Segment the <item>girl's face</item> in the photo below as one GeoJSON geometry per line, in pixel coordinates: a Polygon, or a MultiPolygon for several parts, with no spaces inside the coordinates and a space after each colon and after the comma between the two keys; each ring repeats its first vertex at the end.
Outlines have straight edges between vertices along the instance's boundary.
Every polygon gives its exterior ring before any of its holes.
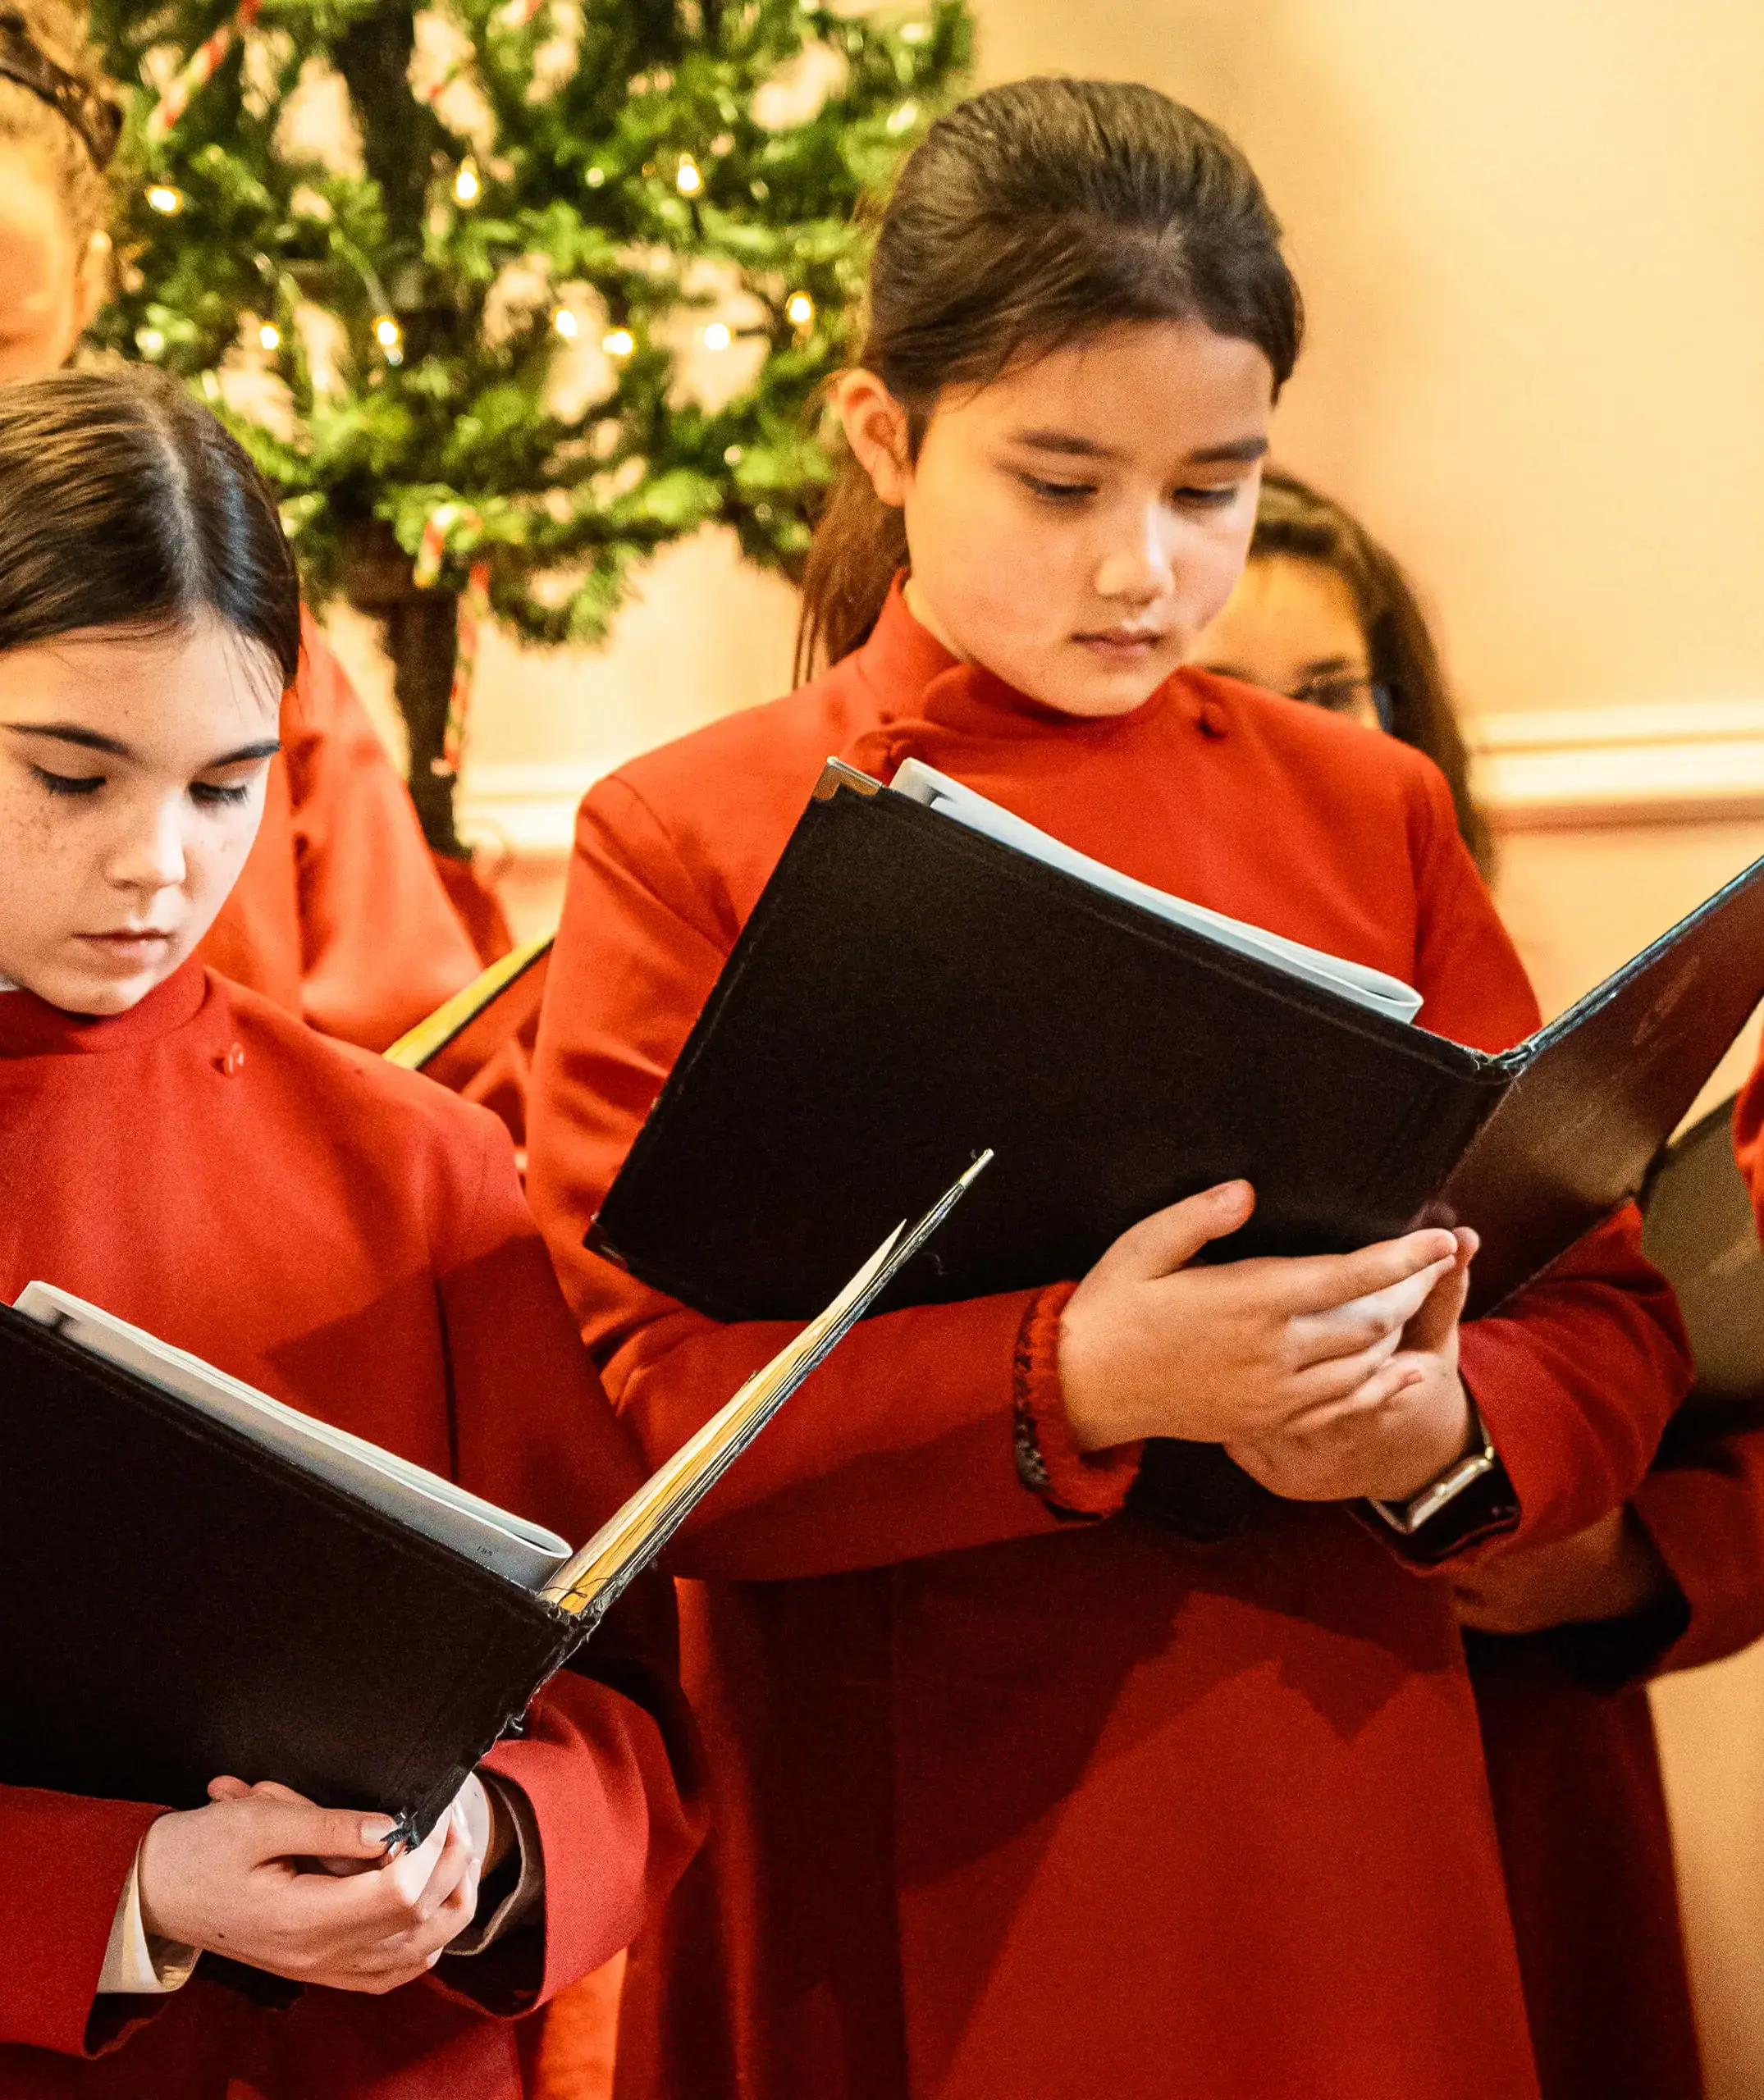
{"type": "Polygon", "coordinates": [[[0,974],[66,1011],[103,1016],[126,1012],[184,962],[210,926],[238,875],[261,819],[265,773],[277,746],[279,677],[266,652],[210,618],[190,628],[157,636],[102,629],[0,654],[0,974]]]}
{"type": "Polygon", "coordinates": [[[1369,652],[1351,590],[1339,572],[1323,563],[1285,555],[1250,559],[1226,605],[1197,641],[1193,660],[1209,670],[1292,697],[1318,700],[1373,728],[1381,726],[1369,689],[1371,670],[1369,652]]]}
{"type": "Polygon", "coordinates": [[[48,377],[67,361],[103,296],[109,244],[100,235],[83,250],[70,226],[59,191],[34,157],[14,147],[0,145],[0,384],[48,377]]]}
{"type": "Polygon", "coordinates": [[[1252,531],[1273,395],[1272,368],[1259,347],[1190,322],[1119,325],[1087,341],[1049,354],[985,387],[944,399],[933,413],[916,462],[907,460],[906,412],[873,374],[857,372],[845,381],[840,403],[848,436],[884,501],[903,507],[912,564],[907,596],[916,617],[960,659],[980,664],[1026,696],[1070,715],[1105,718],[1135,710],[1188,657],[1195,640],[1230,595],[1252,531]]]}

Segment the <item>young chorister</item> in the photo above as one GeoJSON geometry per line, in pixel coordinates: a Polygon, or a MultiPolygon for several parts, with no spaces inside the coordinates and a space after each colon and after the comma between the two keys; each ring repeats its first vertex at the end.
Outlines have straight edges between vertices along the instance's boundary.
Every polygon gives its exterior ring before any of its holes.
{"type": "MultiPolygon", "coordinates": [[[[45,1279],[263,1389],[580,1539],[639,1477],[635,1455],[588,1366],[518,1188],[508,1136],[494,1118],[357,1049],[327,1043],[268,1001],[208,971],[197,951],[250,851],[302,644],[297,582],[272,500],[235,443],[169,378],[66,376],[0,389],[0,1298],[45,1279]]],[[[523,1734],[493,1751],[423,1847],[386,1862],[387,1819],[310,1805],[265,1772],[214,1774],[208,1806],[182,1809],[0,1787],[0,2093],[107,2100],[314,2100],[314,2095],[515,2100],[523,2089],[513,2016],[614,1955],[680,1871],[696,1831],[675,1772],[686,1746],[665,1617],[590,1650],[534,1705],[523,1734]],[[304,1987],[291,2010],[271,2010],[235,1986],[241,1966],[304,1987]]]]}
{"type": "MultiPolygon", "coordinates": [[[[995,2100],[1002,2093],[1145,2100],[1527,2100],[1538,2084],[1451,1582],[1422,1574],[1583,1529],[1634,1486],[1687,1376],[1677,1317],[1626,1212],[1579,1245],[1503,1316],[1459,1328],[1474,1236],[1426,1229],[1336,1258],[1197,1261],[1249,1215],[1254,1191],[1229,1182],[1143,1221],[1081,1278],[875,1317],[847,1343],[678,1544],[688,1684],[711,1741],[716,1832],[628,1988],[619,2034],[623,2093],[741,2093],[753,2100],[995,2100]],[[1216,1445],[1271,1493],[1236,1533],[1204,1541],[1126,1507],[1149,1436],[1216,1445]],[[1476,1475],[1409,1537],[1399,1527],[1436,1483],[1476,1475]]],[[[1254,175],[1213,126],[1145,87],[1036,80],[986,91],[938,122],[903,170],[878,231],[864,346],[837,399],[851,452],[810,558],[806,634],[829,667],[799,692],[624,765],[585,800],[537,1061],[532,1187],[542,1226],[615,1401],[653,1454],[672,1446],[778,1344],[778,1329],[702,1318],[585,1253],[582,1238],[830,754],[884,779],[915,756],[1131,876],[1411,981],[1426,995],[1420,1025],[1493,1050],[1535,1026],[1533,998],[1458,833],[1446,783],[1418,754],[1314,709],[1181,668],[1244,561],[1273,405],[1299,348],[1299,300],[1254,175]]]]}
{"type": "MultiPolygon", "coordinates": [[[[282,748],[269,768],[257,842],[206,941],[205,961],[330,1034],[382,1050],[473,979],[478,961],[427,848],[409,796],[340,664],[311,620],[281,726],[282,748]]],[[[13,0],[0,14],[0,384],[48,376],[70,358],[109,288],[112,263],[106,167],[116,138],[100,55],[82,31],[79,11],[59,0],[13,0]]]]}

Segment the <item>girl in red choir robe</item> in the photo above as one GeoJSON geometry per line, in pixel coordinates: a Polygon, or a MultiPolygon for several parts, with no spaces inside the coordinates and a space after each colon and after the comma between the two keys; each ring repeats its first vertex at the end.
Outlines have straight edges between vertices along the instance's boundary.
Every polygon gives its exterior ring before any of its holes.
{"type": "MultiPolygon", "coordinates": [[[[249,852],[301,641],[296,578],[269,494],[221,427],[169,379],[64,376],[0,390],[0,1295],[39,1277],[74,1290],[233,1373],[579,1538],[638,1477],[636,1457],[595,1381],[518,1190],[507,1134],[492,1117],[354,1048],[327,1043],[267,1001],[206,970],[197,951],[249,852]]],[[[524,1735],[494,1750],[424,1846],[390,1865],[379,1860],[388,1820],[313,1806],[263,1773],[215,1774],[208,1806],[179,1811],[0,1785],[0,2096],[46,2100],[515,2099],[523,2089],[512,2016],[611,1957],[679,1872],[694,1835],[674,1774],[685,1748],[665,1615],[593,1648],[535,1703],[524,1735]],[[264,2010],[203,1958],[215,1951],[305,1988],[291,2010],[264,2010]]]]}
{"type": "MultiPolygon", "coordinates": [[[[204,945],[205,961],[327,1033],[381,1051],[470,980],[479,968],[476,952],[439,877],[409,797],[341,667],[309,621],[300,666],[284,705],[281,751],[270,765],[258,839],[204,945]]],[[[103,171],[112,139],[100,109],[78,97],[101,94],[108,84],[75,11],[53,0],[25,0],[6,8],[16,25],[0,30],[0,382],[46,377],[68,359],[105,295],[109,281],[108,196],[103,171]]]]}
{"type": "MultiPolygon", "coordinates": [[[[1673,1858],[1646,1679],[1721,1658],[1764,1636],[1764,1431],[1728,1429],[1676,1436],[1624,1506],[1571,1538],[1484,1564],[1466,1577],[1458,1596],[1545,2100],[1699,2100],[1703,2089],[1679,1921],[1673,1858]]],[[[1337,504],[1291,474],[1265,477],[1245,576],[1196,648],[1195,660],[1211,670],[1343,711],[1424,751],[1452,784],[1461,833],[1486,871],[1492,858],[1487,824],[1470,797],[1465,748],[1425,619],[1398,563],[1337,504]]]]}
{"type": "MultiPolygon", "coordinates": [[[[1142,1223],[1081,1280],[871,1319],[805,1390],[679,1541],[683,1666],[711,1743],[715,1835],[633,1961],[620,2025],[620,2094],[827,2100],[1530,2100],[1538,2087],[1451,1584],[1422,1572],[1583,1529],[1633,1489],[1686,1378],[1682,1331],[1627,1213],[1579,1245],[1506,1316],[1458,1329],[1471,1239],[1424,1230],[1339,1258],[1190,1264],[1246,1217],[1253,1192],[1227,1183],[1142,1223]],[[1218,1445],[1268,1493],[1227,1536],[1175,1492],[1142,1514],[1142,1438],[1218,1445]],[[1477,1478],[1408,1537],[1391,1520],[1470,1454],[1477,1478]]],[[[1537,1008],[1428,763],[1324,713],[1180,668],[1242,564],[1273,402],[1298,348],[1298,301],[1254,176],[1213,126],[1144,87],[1041,80],[988,90],[939,122],[904,168],[878,233],[861,363],[838,395],[852,454],[811,555],[806,625],[832,667],[790,698],[730,718],[621,769],[585,798],[534,1072],[532,1188],[542,1223],[615,1403],[652,1454],[670,1448],[778,1344],[781,1328],[704,1319],[586,1253],[582,1237],[831,753],[885,779],[912,754],[1133,876],[1414,982],[1427,1027],[1493,1049],[1533,1028],[1537,1008]]]]}

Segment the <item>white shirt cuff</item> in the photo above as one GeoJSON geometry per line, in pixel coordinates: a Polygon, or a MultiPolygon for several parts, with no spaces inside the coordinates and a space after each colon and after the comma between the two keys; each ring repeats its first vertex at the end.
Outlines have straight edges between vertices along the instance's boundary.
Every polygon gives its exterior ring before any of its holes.
{"type": "Polygon", "coordinates": [[[139,1848],[116,1910],[98,1988],[98,1994],[165,1995],[178,1990],[190,1979],[199,1958],[199,1950],[149,1934],[143,1920],[138,1888],[139,1848]]]}
{"type": "Polygon", "coordinates": [[[478,1778],[513,1826],[520,1868],[515,1886],[487,1919],[478,1919],[447,1945],[447,1955],[468,1956],[483,1952],[502,1937],[521,1924],[542,1896],[544,1883],[542,1851],[537,1822],[526,1796],[520,1789],[480,1769],[478,1778]]]}

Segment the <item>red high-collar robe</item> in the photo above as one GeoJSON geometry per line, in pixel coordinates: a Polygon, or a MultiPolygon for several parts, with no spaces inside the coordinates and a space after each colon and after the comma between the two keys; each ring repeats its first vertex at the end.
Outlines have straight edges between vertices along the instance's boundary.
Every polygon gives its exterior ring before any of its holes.
{"type": "Polygon", "coordinates": [[[201,948],[207,963],[329,1034],[381,1051],[473,979],[479,967],[476,952],[438,874],[409,797],[348,678],[313,620],[305,619],[300,673],[281,712],[282,752],[269,768],[262,825],[239,880],[201,948]]]}
{"type": "MultiPolygon", "coordinates": [[[[622,2095],[814,2100],[1529,2100],[1537,2088],[1474,1706],[1446,1579],[1421,1577],[1342,1510],[1285,1503],[1226,1544],[1195,1546],[1131,1514],[1064,1525],[1020,1484],[1012,1459],[1013,1399],[1058,1413],[1054,1294],[1027,1291],[876,1317],[851,1338],[743,1460],[679,1544],[685,1676],[712,1747],[716,1835],[678,1892],[665,1931],[637,1951],[619,2035],[622,2095]]],[[[632,762],[585,799],[536,1062],[530,1187],[542,1225],[613,1398],[653,1456],[674,1446],[788,1331],[703,1319],[584,1253],[581,1239],[830,754],[883,776],[916,754],[1082,850],[1158,886],[1410,979],[1426,993],[1425,1025],[1491,1049],[1535,1026],[1533,994],[1458,836],[1443,780],[1409,749],[1319,711],[1186,671],[1131,715],[1094,722],[1057,715],[948,657],[894,597],[867,646],[809,687],[632,762]]],[[[1565,1535],[1621,1500],[1640,1477],[1686,1377],[1680,1328],[1628,1212],[1590,1238],[1515,1311],[1465,1332],[1464,1370],[1518,1490],[1521,1541],[1565,1535]]],[[[1059,1481],[1059,1500],[1117,1510],[1126,1468],[1104,1465],[1059,1481]]]]}
{"type": "MultiPolygon", "coordinates": [[[[579,1541],[628,1493],[641,1469],[588,1365],[517,1186],[509,1139],[497,1121],[419,1078],[319,1038],[263,1000],[189,964],[126,1016],[83,1024],[22,992],[0,993],[0,1298],[39,1277],[89,1299],[288,1402],[325,1417],[579,1541]]],[[[14,2100],[515,2100],[523,2089],[514,2028],[494,2016],[535,2005],[623,1947],[681,1869],[694,1833],[674,1769],[688,1746],[661,1620],[610,1667],[624,1691],[566,1672],[535,1705],[529,1732],[487,1760],[532,1803],[545,1859],[544,1920],[478,1958],[444,1961],[432,1979],[381,1997],[314,1989],[289,2012],[263,2011],[202,1975],[167,1998],[94,1997],[112,1915],[152,1807],[0,1787],[0,2097],[14,2100]]]]}

